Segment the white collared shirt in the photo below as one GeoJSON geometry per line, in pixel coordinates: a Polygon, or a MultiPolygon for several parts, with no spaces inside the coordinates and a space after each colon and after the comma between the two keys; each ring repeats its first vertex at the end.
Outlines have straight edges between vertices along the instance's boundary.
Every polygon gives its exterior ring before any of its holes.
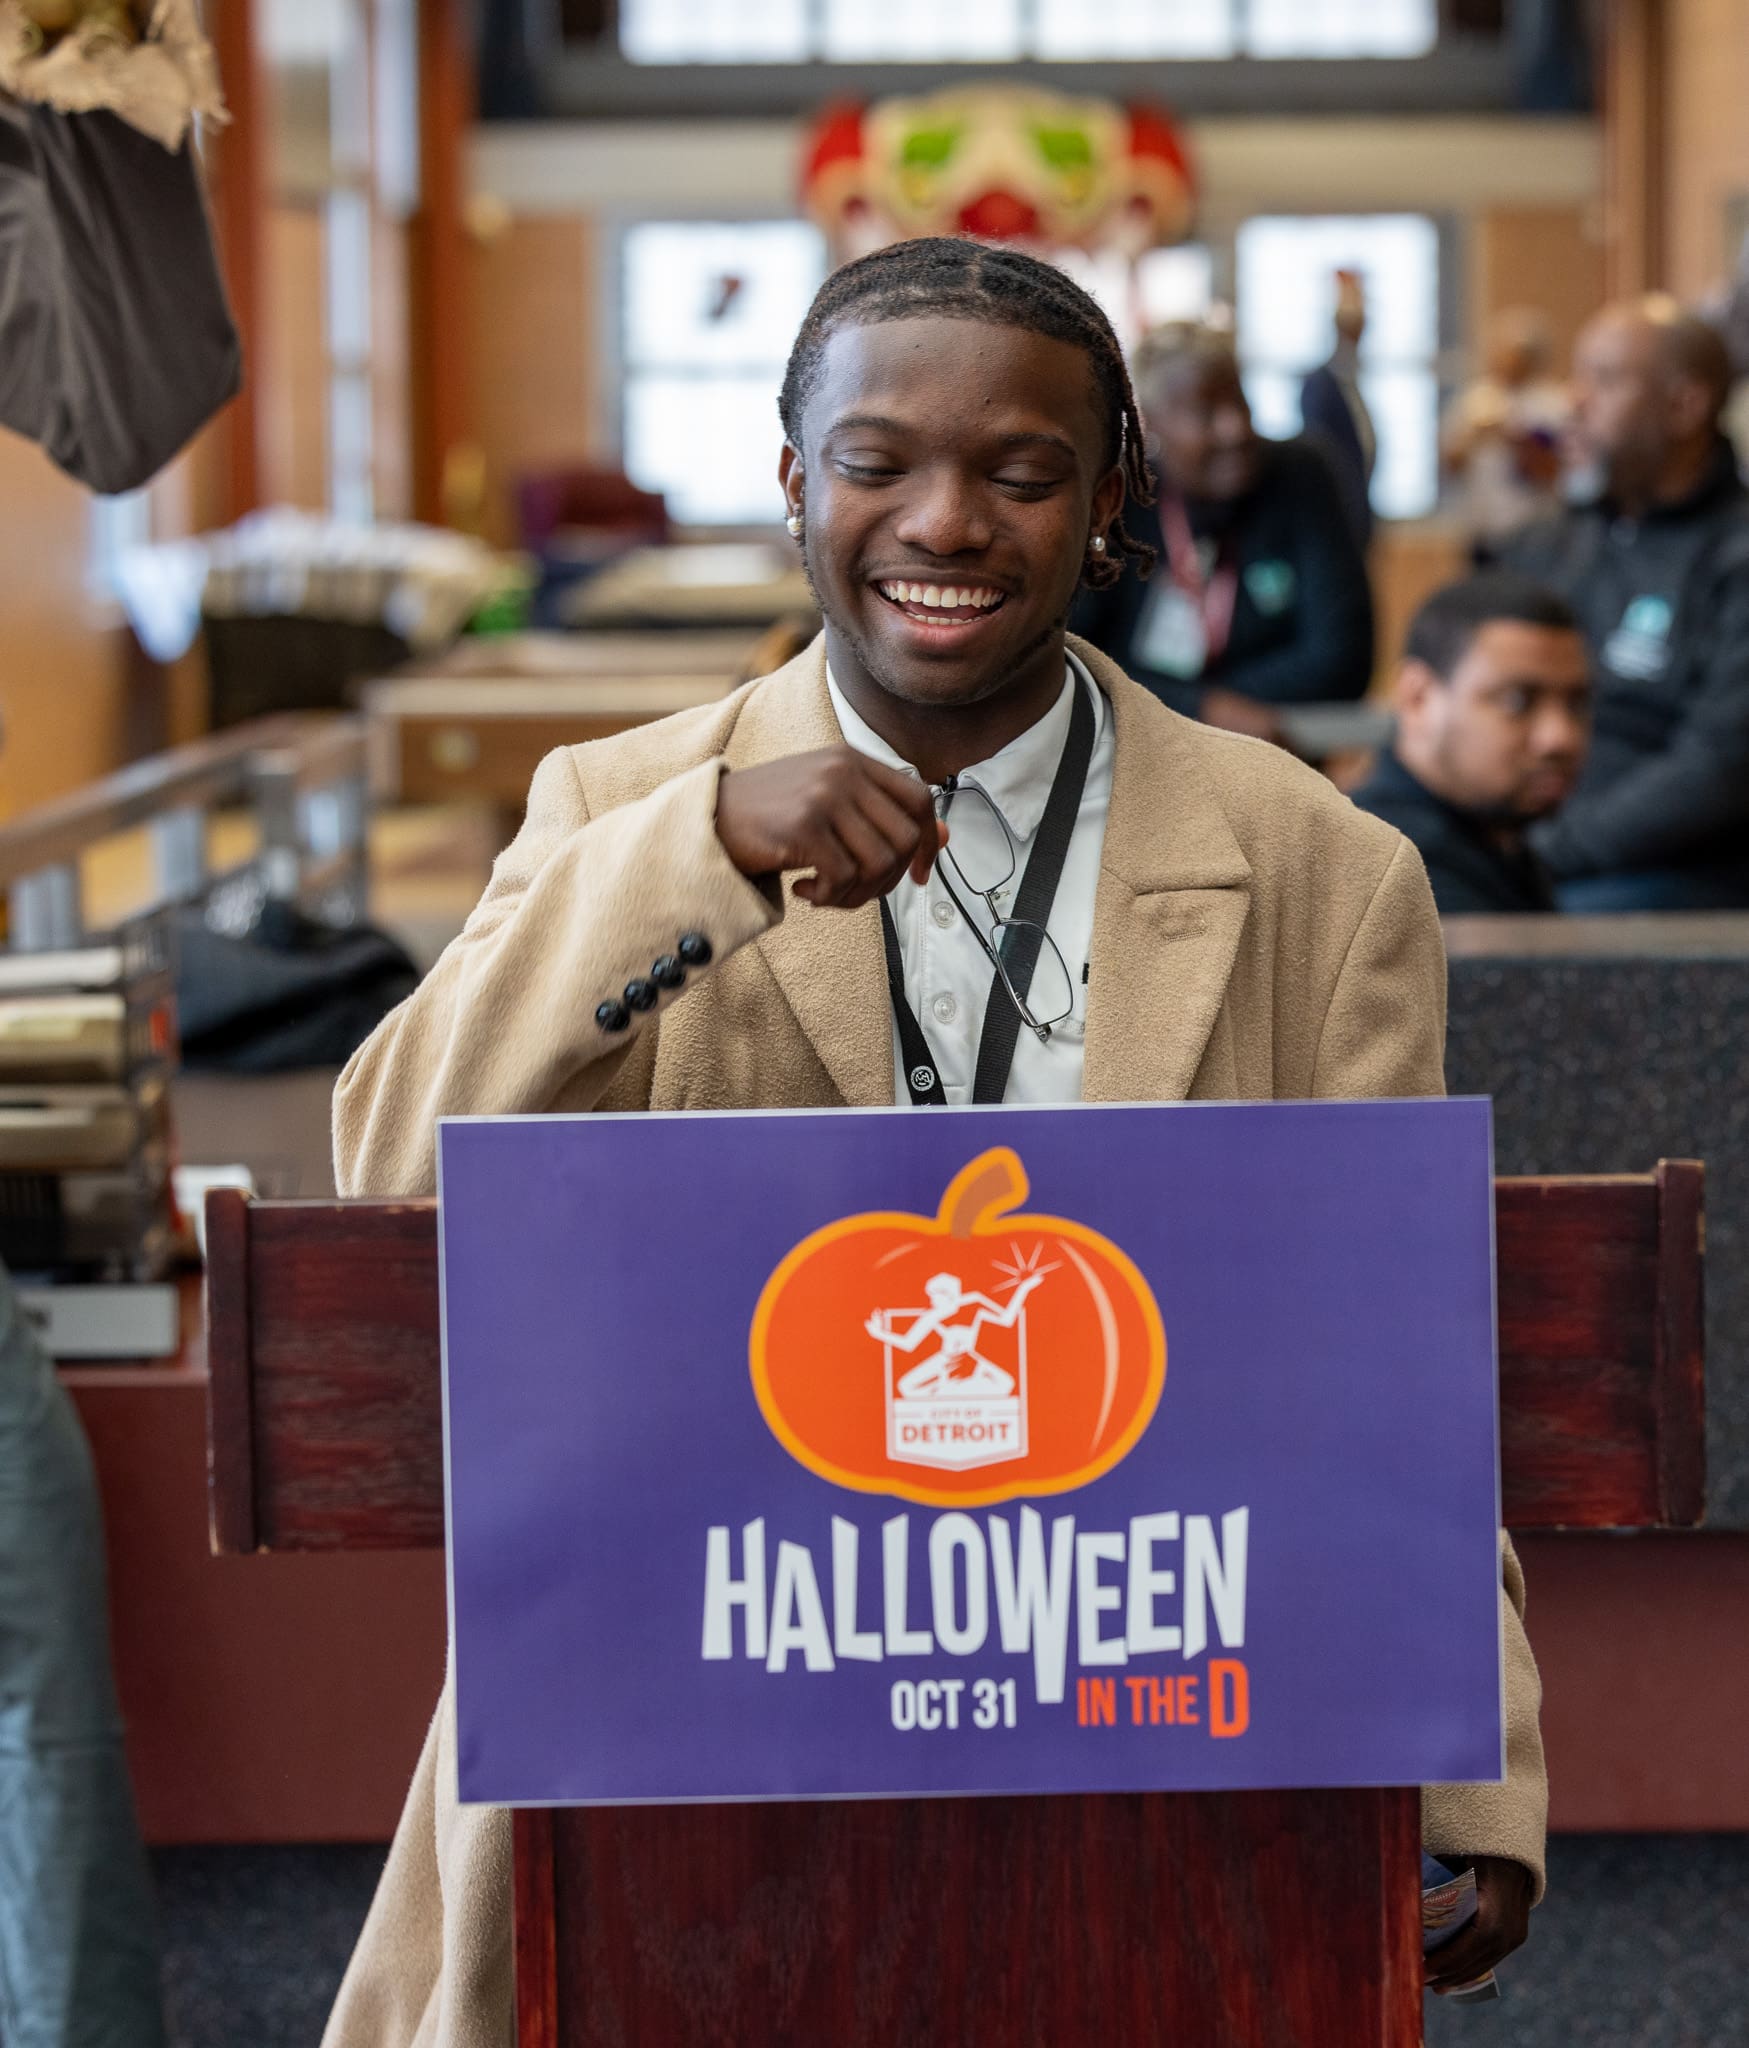
{"type": "MultiPolygon", "coordinates": [[[[989,760],[965,770],[957,781],[982,788],[1007,825],[1015,846],[1016,874],[998,900],[1010,915],[1067,740],[1075,687],[1087,690],[1095,713],[1095,736],[1086,782],[1047,928],[1068,968],[1074,1011],[1043,1043],[1022,1024],[1004,1099],[1012,1103],[1067,1103],[1081,1100],[1089,957],[1098,879],[1112,784],[1114,747],[1111,709],[1083,665],[1071,654],[1062,692],[1048,712],[989,760]]],[[[946,893],[939,865],[921,889],[907,875],[886,899],[897,931],[906,995],[930,1045],[948,1104],[971,1102],[980,1037],[994,970],[946,893]]],[[[999,874],[1009,858],[999,827],[983,806],[956,800],[949,808],[950,849],[973,881],[999,874]]],[[[855,749],[907,774],[917,774],[854,710],[828,670],[828,689],[845,741],[855,749]]],[[[948,870],[954,892],[988,937],[991,923],[985,903],[948,870]]],[[[911,1102],[895,1025],[895,1102],[911,1102]]]]}

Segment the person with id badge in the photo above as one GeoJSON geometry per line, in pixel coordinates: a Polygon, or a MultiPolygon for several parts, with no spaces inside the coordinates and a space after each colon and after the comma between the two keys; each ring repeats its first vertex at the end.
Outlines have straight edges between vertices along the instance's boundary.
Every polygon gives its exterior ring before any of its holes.
{"type": "Polygon", "coordinates": [[[1231,534],[1194,536],[1183,498],[1172,493],[1157,505],[1166,557],[1143,608],[1136,652],[1142,665],[1187,682],[1199,679],[1223,660],[1230,638],[1240,584],[1231,534]]]}
{"type": "Polygon", "coordinates": [[[1352,700],[1364,694],[1371,680],[1374,623],[1364,560],[1325,456],[1304,441],[1271,442],[1256,434],[1230,337],[1211,327],[1181,321],[1154,331],[1136,352],[1135,377],[1158,497],[1134,515],[1138,533],[1157,553],[1158,566],[1149,578],[1127,577],[1084,600],[1075,613],[1078,629],[1172,707],[1211,724],[1265,738],[1278,738],[1277,704],[1352,700]]]}
{"type": "MultiPolygon", "coordinates": [[[[437,1119],[446,1115],[875,1108],[906,1116],[980,1104],[1405,1097],[1442,1092],[1445,955],[1427,875],[1409,842],[1285,752],[1181,718],[1066,627],[1073,596],[1154,564],[1132,527],[1153,499],[1129,377],[1106,315],[1064,272],[1014,249],[928,237],[846,264],[823,285],[795,341],[779,401],[778,481],[825,630],[786,667],[719,701],[599,742],[558,748],[537,769],[524,822],[462,934],[342,1073],[333,1117],[338,1187],[344,1195],[413,1196],[434,1187],[437,1119]]],[[[458,1803],[453,1684],[442,1699],[324,2048],[469,2048],[508,2041],[512,2024],[511,1826],[505,1810],[458,1803]]],[[[1427,1853],[1474,1867],[1478,1904],[1461,1965],[1477,1976],[1522,1942],[1543,1878],[1546,1793],[1520,1567],[1501,1536],[1507,1739],[1504,1782],[1426,1787],[1422,1831],[1427,1853]]],[[[976,1349],[1000,1308],[946,1273],[876,1312],[875,1329],[914,1365],[920,1395],[950,1373],[1004,1399],[1003,1369],[976,1349]]]]}

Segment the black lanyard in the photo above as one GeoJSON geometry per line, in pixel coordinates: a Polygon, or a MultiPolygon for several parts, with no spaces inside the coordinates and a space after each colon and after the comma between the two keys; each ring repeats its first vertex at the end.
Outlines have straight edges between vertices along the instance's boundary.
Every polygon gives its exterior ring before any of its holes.
{"type": "MultiPolygon", "coordinates": [[[[1095,719],[1085,684],[1076,676],[1068,736],[1013,906],[1012,918],[1043,929],[1048,923],[1083,797],[1095,732],[1095,719]]],[[[880,905],[889,992],[913,1106],[945,1106],[946,1099],[935,1057],[905,993],[902,961],[896,927],[885,898],[880,905]]],[[[975,1104],[999,1103],[1004,1099],[1022,1020],[999,975],[993,973],[980,1037],[973,1091],[975,1104]]],[[[1001,954],[1015,989],[1024,999],[1029,993],[1043,937],[1009,930],[1001,954]]]]}

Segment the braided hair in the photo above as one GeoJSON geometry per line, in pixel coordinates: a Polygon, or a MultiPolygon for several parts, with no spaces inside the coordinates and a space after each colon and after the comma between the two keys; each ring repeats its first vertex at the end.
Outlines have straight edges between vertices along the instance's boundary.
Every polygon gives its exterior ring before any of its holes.
{"type": "MultiPolygon", "coordinates": [[[[962,319],[1022,329],[1078,347],[1088,359],[1107,422],[1105,460],[1123,471],[1126,499],[1147,506],[1155,501],[1139,417],[1120,343],[1100,305],[1058,267],[1017,250],[959,238],[931,237],[898,242],[839,268],[825,281],[813,301],[793,345],[779,399],[780,420],[791,444],[799,449],[802,416],[819,383],[825,344],[836,329],[908,318],[962,319]]],[[[1100,590],[1118,581],[1126,558],[1135,561],[1144,578],[1154,566],[1155,550],[1129,536],[1120,513],[1109,530],[1107,552],[1087,555],[1082,574],[1087,584],[1100,590]]]]}

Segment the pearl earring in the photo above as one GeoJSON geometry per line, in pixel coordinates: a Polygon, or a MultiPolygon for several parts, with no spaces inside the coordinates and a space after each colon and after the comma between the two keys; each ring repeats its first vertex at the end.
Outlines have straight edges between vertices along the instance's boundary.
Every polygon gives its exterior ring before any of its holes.
{"type": "Polygon", "coordinates": [[[1097,553],[1105,553],[1107,544],[1104,534],[1096,534],[1091,537],[1091,549],[1097,553]]]}
{"type": "Polygon", "coordinates": [[[799,539],[803,531],[803,521],[799,512],[790,514],[785,522],[787,530],[792,537],[799,539]]]}

